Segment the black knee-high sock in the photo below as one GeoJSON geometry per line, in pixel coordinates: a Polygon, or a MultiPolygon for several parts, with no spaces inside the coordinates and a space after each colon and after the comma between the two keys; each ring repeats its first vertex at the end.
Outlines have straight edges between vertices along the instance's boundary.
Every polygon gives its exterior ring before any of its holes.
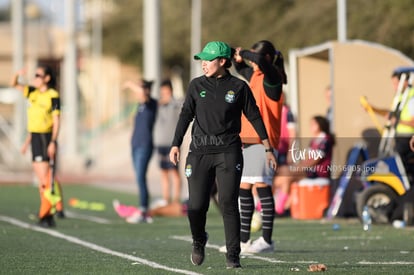
{"type": "Polygon", "coordinates": [[[268,187],[257,188],[258,195],[261,203],[262,211],[262,235],[265,241],[269,243],[271,243],[272,239],[273,225],[274,219],[274,199],[272,193],[271,186],[266,186],[268,187]]]}
{"type": "Polygon", "coordinates": [[[240,189],[239,193],[240,205],[241,228],[240,237],[241,242],[247,242],[250,238],[250,230],[252,217],[254,209],[254,203],[253,196],[251,190],[245,189],[240,189]]]}

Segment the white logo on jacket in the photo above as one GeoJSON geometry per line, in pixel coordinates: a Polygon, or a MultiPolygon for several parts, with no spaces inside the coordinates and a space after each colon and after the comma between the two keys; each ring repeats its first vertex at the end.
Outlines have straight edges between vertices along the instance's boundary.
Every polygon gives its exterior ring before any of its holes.
{"type": "Polygon", "coordinates": [[[225,96],[225,101],[228,103],[233,103],[235,100],[235,92],[231,90],[227,92],[225,96]]]}

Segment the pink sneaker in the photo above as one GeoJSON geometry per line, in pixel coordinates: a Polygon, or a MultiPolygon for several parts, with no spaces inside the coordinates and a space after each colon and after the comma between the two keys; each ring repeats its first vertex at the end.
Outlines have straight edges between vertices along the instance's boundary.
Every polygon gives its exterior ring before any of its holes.
{"type": "Polygon", "coordinates": [[[137,208],[133,206],[122,205],[118,200],[113,200],[113,206],[116,213],[122,218],[126,218],[131,216],[137,212],[139,212],[141,211],[137,208]]]}

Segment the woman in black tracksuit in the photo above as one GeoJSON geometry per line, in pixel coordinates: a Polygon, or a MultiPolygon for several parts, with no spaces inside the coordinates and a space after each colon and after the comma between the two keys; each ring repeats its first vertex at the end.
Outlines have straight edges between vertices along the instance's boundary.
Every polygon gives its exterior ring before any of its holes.
{"type": "Polygon", "coordinates": [[[245,82],[231,75],[227,69],[231,66],[232,50],[226,43],[214,41],[207,44],[201,52],[193,57],[198,60],[202,60],[203,76],[194,79],[190,82],[185,101],[177,124],[169,159],[175,164],[179,161],[180,153],[180,147],[189,124],[194,120],[192,128],[190,148],[185,167],[185,174],[188,180],[189,197],[188,208],[188,215],[193,241],[191,260],[194,265],[202,265],[204,258],[204,250],[208,237],[205,230],[207,213],[210,199],[210,191],[216,179],[217,183],[220,208],[223,216],[227,249],[227,268],[240,268],[240,217],[238,207],[239,186],[243,167],[242,145],[239,135],[241,127],[241,117],[242,111],[254,127],[269,152],[265,154],[273,170],[276,166],[276,160],[270,149],[266,130],[250,89],[245,82]]]}

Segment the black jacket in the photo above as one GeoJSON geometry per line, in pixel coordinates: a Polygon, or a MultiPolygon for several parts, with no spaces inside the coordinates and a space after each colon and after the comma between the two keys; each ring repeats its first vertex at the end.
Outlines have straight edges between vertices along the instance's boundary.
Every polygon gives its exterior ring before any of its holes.
{"type": "Polygon", "coordinates": [[[225,76],[218,78],[202,76],[194,79],[190,82],[185,101],[182,108],[172,144],[172,146],[181,146],[187,128],[194,119],[194,123],[192,127],[190,151],[196,153],[210,153],[227,152],[237,150],[241,150],[241,141],[239,135],[241,128],[241,117],[242,111],[250,122],[251,122],[261,139],[267,139],[267,133],[254,98],[250,89],[245,82],[227,72],[225,76]]]}

